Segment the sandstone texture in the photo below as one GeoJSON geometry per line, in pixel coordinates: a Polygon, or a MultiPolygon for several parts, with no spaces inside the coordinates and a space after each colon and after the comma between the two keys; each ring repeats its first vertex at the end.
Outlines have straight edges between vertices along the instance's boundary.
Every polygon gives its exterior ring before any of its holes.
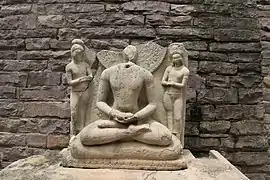
{"type": "Polygon", "coordinates": [[[97,180],[115,180],[122,179],[127,180],[154,179],[158,180],[169,179],[198,180],[202,179],[213,180],[221,180],[225,179],[230,180],[247,180],[249,179],[245,176],[233,166],[217,152],[213,152],[210,158],[195,159],[192,155],[188,157],[189,161],[188,169],[177,171],[155,171],[133,170],[125,170],[121,169],[117,170],[109,169],[87,169],[65,168],[61,167],[59,157],[49,158],[45,156],[40,155],[36,156],[32,156],[28,158],[17,161],[13,163],[1,171],[0,172],[0,178],[4,180],[51,180],[86,180],[90,179],[97,180]]]}

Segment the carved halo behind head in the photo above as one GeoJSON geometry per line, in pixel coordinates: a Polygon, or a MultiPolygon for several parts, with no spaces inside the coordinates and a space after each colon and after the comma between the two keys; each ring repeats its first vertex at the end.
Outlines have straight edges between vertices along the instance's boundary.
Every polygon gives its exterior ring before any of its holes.
{"type": "Polygon", "coordinates": [[[132,50],[136,49],[136,56],[133,57],[131,61],[136,59],[136,64],[150,71],[150,72],[154,72],[160,65],[163,61],[165,57],[167,48],[161,46],[153,42],[148,42],[148,43],[135,46],[130,45],[125,48],[122,52],[111,51],[107,50],[103,50],[97,53],[97,57],[101,63],[105,68],[108,68],[117,64],[126,62],[125,56],[127,49],[128,51],[132,50]]]}

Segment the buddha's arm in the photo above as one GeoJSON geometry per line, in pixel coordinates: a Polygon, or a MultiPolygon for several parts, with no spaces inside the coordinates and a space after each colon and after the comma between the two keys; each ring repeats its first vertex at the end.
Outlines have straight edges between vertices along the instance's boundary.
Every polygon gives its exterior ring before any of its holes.
{"type": "Polygon", "coordinates": [[[133,115],[140,120],[140,119],[144,119],[144,118],[149,116],[155,112],[156,108],[156,104],[154,102],[154,86],[153,75],[149,72],[147,72],[147,73],[144,84],[145,86],[146,94],[148,101],[149,104],[142,109],[133,115]]]}
{"type": "Polygon", "coordinates": [[[98,89],[97,96],[97,101],[96,105],[99,110],[103,112],[107,115],[109,116],[112,109],[106,102],[109,92],[110,89],[108,79],[105,78],[105,74],[104,71],[101,75],[101,77],[98,89]]]}

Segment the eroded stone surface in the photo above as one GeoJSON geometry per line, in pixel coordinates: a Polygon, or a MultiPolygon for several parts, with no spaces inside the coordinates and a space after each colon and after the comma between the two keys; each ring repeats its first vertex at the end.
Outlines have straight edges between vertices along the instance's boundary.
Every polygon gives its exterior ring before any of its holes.
{"type": "Polygon", "coordinates": [[[220,160],[219,158],[211,159],[206,158],[202,159],[190,159],[189,164],[189,168],[184,170],[176,171],[154,171],[132,170],[122,170],[100,169],[86,169],[68,168],[64,168],[59,166],[59,160],[57,157],[52,159],[47,158],[44,156],[33,156],[26,159],[18,160],[20,161],[15,162],[0,172],[0,178],[7,180],[34,180],[38,179],[43,180],[86,180],[90,179],[107,180],[116,180],[121,179],[130,180],[147,179],[149,178],[159,180],[168,179],[199,180],[203,179],[212,180],[224,180],[224,178],[228,180],[249,180],[247,178],[234,168],[232,166],[228,161],[220,160]]]}
{"type": "MultiPolygon", "coordinates": [[[[153,93],[155,88],[155,79],[153,75],[150,71],[156,70],[160,65],[165,57],[166,49],[152,42],[142,45],[138,45],[138,48],[129,44],[122,52],[103,51],[97,55],[102,64],[106,69],[101,72],[98,89],[96,93],[95,105],[100,112],[106,116],[99,118],[87,125],[81,124],[82,129],[78,134],[71,132],[72,135],[76,135],[71,138],[69,147],[70,151],[69,154],[64,154],[63,159],[65,167],[100,167],[98,162],[91,166],[84,163],[96,159],[111,159],[116,162],[116,165],[112,165],[111,168],[121,168],[117,163],[133,158],[134,164],[129,167],[143,169],[165,168],[174,164],[176,169],[180,169],[186,165],[184,160],[180,160],[183,148],[180,140],[173,136],[171,131],[165,126],[158,122],[153,116],[157,108],[158,104],[153,93]],[[160,167],[154,161],[164,161],[164,165],[160,167]],[[68,157],[72,158],[77,162],[69,161],[68,157]],[[146,164],[155,164],[148,167],[146,164]],[[117,141],[127,141],[120,143],[117,141]]],[[[170,52],[172,55],[176,53],[183,58],[181,65],[187,65],[187,59],[188,55],[182,44],[172,44],[170,52]],[[186,53],[181,54],[182,51],[186,53]]],[[[77,55],[77,49],[79,49],[78,53],[84,50],[83,46],[74,43],[71,50],[74,65],[77,55]],[[77,47],[74,51],[75,46],[77,47]]],[[[78,90],[72,86],[71,103],[71,108],[74,100],[74,94],[81,91],[80,85],[76,85],[78,90]]],[[[82,116],[77,116],[77,118],[72,118],[72,127],[78,122],[82,121],[82,116]]],[[[86,66],[73,72],[85,74],[86,66]]],[[[67,74],[70,82],[77,74],[67,74]]],[[[184,104],[180,116],[184,117],[185,102],[184,104]]],[[[182,118],[180,127],[184,130],[184,123],[182,118]]],[[[182,83],[186,87],[186,77],[182,83]]],[[[80,109],[84,114],[88,111],[80,109]]],[[[181,131],[182,136],[181,140],[183,141],[183,131],[181,131]]],[[[178,100],[182,103],[183,97],[178,100]]],[[[184,66],[185,73],[188,69],[184,66]]],[[[73,108],[70,114],[74,114],[73,108]]],[[[182,87],[181,82],[177,83],[182,87]]],[[[181,137],[179,132],[178,137],[181,137]]],[[[105,165],[100,165],[101,168],[105,165]]],[[[89,106],[85,104],[84,107],[89,106]]]]}

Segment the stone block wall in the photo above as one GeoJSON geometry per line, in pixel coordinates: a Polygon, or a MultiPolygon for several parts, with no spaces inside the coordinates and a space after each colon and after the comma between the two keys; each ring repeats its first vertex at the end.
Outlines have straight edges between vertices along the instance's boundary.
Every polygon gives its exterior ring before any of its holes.
{"type": "Polygon", "coordinates": [[[102,49],[122,49],[129,44],[136,44],[152,40],[164,46],[174,42],[184,42],[190,53],[189,66],[191,72],[189,87],[185,146],[198,155],[204,154],[211,149],[217,149],[252,179],[270,179],[268,146],[268,132],[267,117],[263,100],[267,99],[262,87],[262,79],[268,72],[268,66],[267,62],[269,54],[267,50],[269,37],[269,26],[270,2],[266,0],[257,1],[253,0],[161,0],[157,1],[113,0],[1,0],[0,6],[0,150],[3,154],[2,167],[15,160],[35,154],[53,154],[67,146],[69,138],[69,92],[65,79],[64,70],[70,55],[69,50],[72,38],[82,38],[88,46],[98,51],[102,49]]]}

